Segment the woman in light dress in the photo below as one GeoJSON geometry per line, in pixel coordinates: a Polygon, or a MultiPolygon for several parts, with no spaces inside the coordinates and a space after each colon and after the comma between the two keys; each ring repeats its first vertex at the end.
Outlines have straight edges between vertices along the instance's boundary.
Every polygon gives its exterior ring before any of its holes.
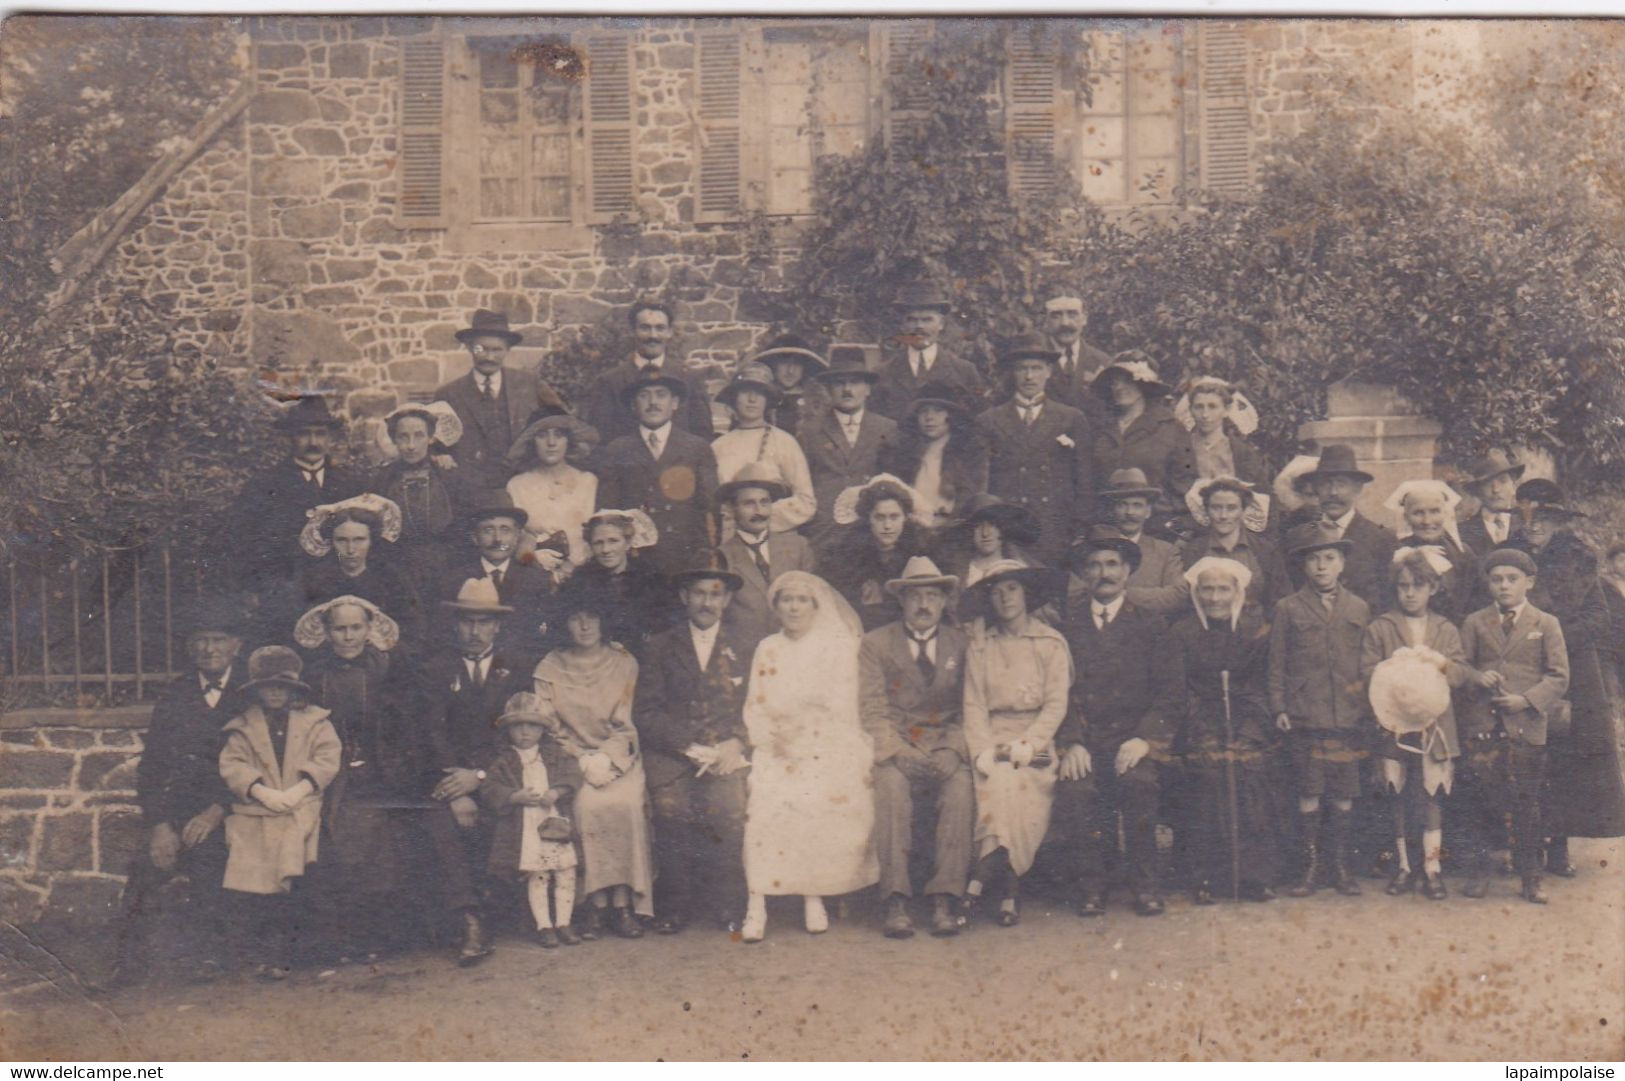
{"type": "Polygon", "coordinates": [[[753,363],[742,367],[730,383],[719,392],[716,400],[728,406],[733,415],[732,429],[712,441],[719,482],[725,484],[734,479],[747,464],[762,461],[773,468],[790,493],[773,503],[770,528],[774,533],[795,530],[810,520],[816,509],[816,497],[805,454],[794,434],[768,423],[769,410],[779,400],[779,392],[773,383],[773,374],[765,365],[753,363]]]}
{"type": "Polygon", "coordinates": [[[823,897],[848,894],[878,881],[878,864],[872,841],[874,821],[871,741],[859,722],[857,656],[862,630],[856,613],[836,591],[815,575],[795,570],[774,580],[768,599],[783,629],[760,642],[753,658],[744,718],[752,749],[743,858],[750,897],[741,936],[748,942],[760,942],[765,933],[767,895],[802,895],[806,930],[815,934],[828,929],[823,897]]]}
{"type": "Polygon", "coordinates": [[[551,573],[556,583],[568,578],[573,569],[585,563],[591,554],[582,529],[596,508],[597,476],[572,464],[584,460],[599,437],[595,429],[574,417],[561,413],[534,417],[514,442],[508,454],[508,462],[519,471],[507,481],[506,488],[515,506],[527,512],[528,520],[522,551],[535,550],[538,564],[551,573]]]}

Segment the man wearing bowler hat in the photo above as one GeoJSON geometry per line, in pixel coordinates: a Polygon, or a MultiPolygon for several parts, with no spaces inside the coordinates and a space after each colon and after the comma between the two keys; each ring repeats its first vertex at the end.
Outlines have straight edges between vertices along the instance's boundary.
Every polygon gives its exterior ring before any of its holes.
{"type": "Polygon", "coordinates": [[[717,463],[709,441],[678,427],[673,421],[689,392],[686,383],[670,374],[644,373],[622,390],[622,405],[636,419],[636,433],[617,437],[602,447],[591,465],[599,477],[598,508],[642,509],[655,524],[659,537],[647,556],[657,572],[670,574],[681,570],[692,550],[712,546],[716,530],[717,463]]]}
{"type": "Polygon", "coordinates": [[[1045,563],[1058,564],[1068,542],[1091,516],[1093,488],[1090,426],[1082,411],[1050,398],[1046,389],[1053,380],[1058,355],[1042,335],[1029,335],[1014,342],[999,356],[1000,369],[1011,382],[1012,397],[979,415],[976,422],[990,449],[988,492],[1029,511],[1039,523],[1040,535],[1034,551],[1045,563]]]}
{"type": "Polygon", "coordinates": [[[1128,595],[1128,581],[1142,560],[1140,547],[1111,526],[1096,526],[1069,549],[1069,569],[1084,582],[1085,595],[1070,606],[1066,628],[1076,671],[1069,712],[1055,738],[1062,755],[1055,803],[1077,863],[1079,915],[1089,917],[1104,915],[1109,886],[1115,883],[1127,888],[1139,915],[1159,915],[1165,907],[1159,891],[1155,829],[1159,792],[1153,747],[1165,747],[1170,736],[1153,705],[1159,683],[1164,619],[1137,607],[1128,595]],[[1123,851],[1118,852],[1118,818],[1122,821],[1123,851]]]}
{"type": "Polygon", "coordinates": [[[729,623],[738,629],[751,650],[765,637],[777,630],[777,619],[767,598],[772,580],[792,570],[814,572],[816,560],[811,546],[806,539],[794,531],[771,531],[772,506],[790,492],[773,467],[765,462],[751,462],[742,467],[732,480],[718,487],[718,503],[731,511],[735,530],[719,548],[729,567],[741,578],[728,614],[729,623]]]}
{"type": "Polygon", "coordinates": [[[812,477],[818,509],[807,531],[817,539],[833,528],[832,511],[836,497],[845,489],[864,484],[879,471],[879,459],[897,438],[897,422],[867,407],[880,375],[867,367],[865,350],[860,345],[840,344],[831,347],[828,367],[813,376],[825,389],[830,400],[830,410],[805,420],[797,433],[812,477]]]}
{"type": "Polygon", "coordinates": [[[725,616],[743,582],[718,550],[702,549],[672,578],[687,617],[682,624],[652,636],[646,645],[634,697],[634,723],[642,738],[655,835],[657,933],[675,934],[696,917],[714,918],[722,926],[737,931],[747,896],[742,860],[749,748],[742,714],[754,645],[725,616]]]}
{"type": "Polygon", "coordinates": [[[689,372],[682,361],[668,350],[674,332],[675,316],[672,306],[663,301],[646,299],[636,302],[628,311],[627,320],[634,339],[634,349],[630,357],[597,376],[584,398],[581,417],[598,431],[605,443],[621,436],[636,433],[637,423],[624,406],[624,392],[629,385],[642,376],[665,375],[682,381],[685,389],[676,417],[676,426],[708,441],[715,435],[711,407],[703,380],[697,373],[689,372]]]}
{"type": "Polygon", "coordinates": [[[884,359],[870,405],[876,411],[900,422],[906,417],[918,390],[928,382],[952,384],[968,398],[980,401],[986,392],[986,381],[973,364],[949,351],[939,343],[952,302],[940,288],[929,282],[915,282],[901,287],[893,304],[901,324],[895,340],[899,347],[884,359]]]}
{"type": "MultiPolygon", "coordinates": [[[[1373,480],[1372,475],[1359,469],[1353,449],[1349,445],[1333,444],[1323,448],[1315,469],[1303,475],[1300,479],[1317,494],[1323,521],[1335,529],[1339,538],[1349,542],[1343,584],[1368,604],[1374,614],[1388,608],[1386,583],[1390,564],[1397,545],[1392,532],[1357,512],[1355,503],[1365,486],[1373,480]]],[[[1302,569],[1296,560],[1289,560],[1289,570],[1294,589],[1301,589],[1306,581],[1302,569]]]]}
{"type": "Polygon", "coordinates": [[[1478,500],[1478,512],[1461,522],[1459,528],[1460,541],[1481,561],[1492,551],[1500,547],[1515,546],[1522,533],[1516,510],[1516,492],[1526,467],[1512,459],[1498,447],[1473,463],[1459,486],[1478,500]]]}
{"type": "Polygon", "coordinates": [[[472,491],[502,488],[511,473],[505,459],[515,437],[538,407],[567,413],[566,402],[534,373],[505,364],[510,350],[524,339],[521,334],[510,329],[506,314],[483,309],[475,311],[468,327],[458,330],[453,336],[468,349],[472,363],[470,372],[439,387],[433,397],[450,405],[463,425],[463,436],[449,451],[460,472],[460,482],[472,491]]]}
{"type": "Polygon", "coordinates": [[[874,742],[875,843],[880,864],[880,891],[887,901],[883,932],[889,938],[909,938],[915,933],[907,902],[914,894],[910,863],[916,813],[935,815],[929,877],[923,891],[932,898],[931,934],[942,937],[958,934],[960,927],[955,901],[962,895],[969,876],[973,842],[974,788],[961,716],[967,634],[943,620],[956,601],[959,578],[941,573],[929,557],[915,556],[883,587],[901,606],[902,618],[864,634],[859,653],[860,720],[874,742]]]}

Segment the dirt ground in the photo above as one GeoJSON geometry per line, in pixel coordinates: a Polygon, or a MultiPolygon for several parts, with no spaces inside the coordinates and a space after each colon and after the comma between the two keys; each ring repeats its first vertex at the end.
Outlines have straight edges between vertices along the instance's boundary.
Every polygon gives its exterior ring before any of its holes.
{"type": "Polygon", "coordinates": [[[1625,1057],[1625,842],[1575,841],[1580,879],[1550,882],[1551,906],[1542,909],[1517,899],[1515,878],[1499,878],[1485,901],[1386,898],[1372,880],[1363,898],[1317,897],[1197,909],[1175,894],[1164,917],[1146,920],[1115,904],[1105,919],[1083,920],[1061,905],[1030,902],[1017,929],[979,924],[955,940],[885,941],[871,912],[855,914],[820,938],[801,931],[795,904],[774,907],[766,943],[749,947],[710,930],[638,941],[607,940],[549,952],[511,938],[482,967],[460,971],[443,955],[430,953],[297,976],[272,987],[243,979],[87,996],[66,988],[0,1001],[0,1058],[15,1060],[374,1059],[1330,1059],[1615,1060],[1625,1057]]]}

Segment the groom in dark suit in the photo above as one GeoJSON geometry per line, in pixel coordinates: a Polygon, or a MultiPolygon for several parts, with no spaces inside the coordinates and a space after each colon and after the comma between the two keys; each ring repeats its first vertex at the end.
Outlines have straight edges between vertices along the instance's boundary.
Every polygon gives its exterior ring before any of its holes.
{"type": "Polygon", "coordinates": [[[880,889],[887,903],[883,932],[889,938],[908,938],[915,932],[906,904],[913,891],[909,870],[915,808],[932,807],[936,817],[931,876],[924,889],[933,900],[931,934],[941,937],[957,934],[960,926],[953,904],[966,886],[972,853],[974,789],[960,712],[963,695],[964,657],[968,641],[965,631],[941,621],[959,587],[956,576],[942,574],[930,559],[916,556],[905,565],[902,577],[886,582],[885,590],[899,599],[904,618],[864,634],[859,653],[860,717],[875,746],[876,847],[880,865],[880,889]]]}
{"type": "Polygon", "coordinates": [[[731,930],[736,929],[747,895],[742,859],[748,762],[743,710],[753,646],[722,618],[741,582],[719,551],[699,550],[688,567],[673,577],[688,618],[682,624],[653,636],[647,643],[635,690],[634,723],[641,736],[655,831],[657,933],[676,934],[696,915],[714,916],[731,930]]]}

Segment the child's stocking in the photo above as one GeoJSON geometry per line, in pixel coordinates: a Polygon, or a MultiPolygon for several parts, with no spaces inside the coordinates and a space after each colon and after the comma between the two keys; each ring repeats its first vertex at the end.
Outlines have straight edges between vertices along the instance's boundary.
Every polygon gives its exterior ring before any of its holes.
{"type": "Polygon", "coordinates": [[[1424,868],[1425,873],[1436,876],[1441,870],[1442,827],[1424,830],[1422,837],[1424,868]]]}
{"type": "Polygon", "coordinates": [[[550,874],[544,872],[531,873],[528,880],[527,895],[529,906],[538,930],[548,929],[554,926],[550,918],[549,911],[548,891],[550,874]]]}
{"type": "Polygon", "coordinates": [[[573,912],[576,883],[575,871],[552,872],[553,884],[553,899],[557,926],[566,927],[570,924],[573,912]]]}

